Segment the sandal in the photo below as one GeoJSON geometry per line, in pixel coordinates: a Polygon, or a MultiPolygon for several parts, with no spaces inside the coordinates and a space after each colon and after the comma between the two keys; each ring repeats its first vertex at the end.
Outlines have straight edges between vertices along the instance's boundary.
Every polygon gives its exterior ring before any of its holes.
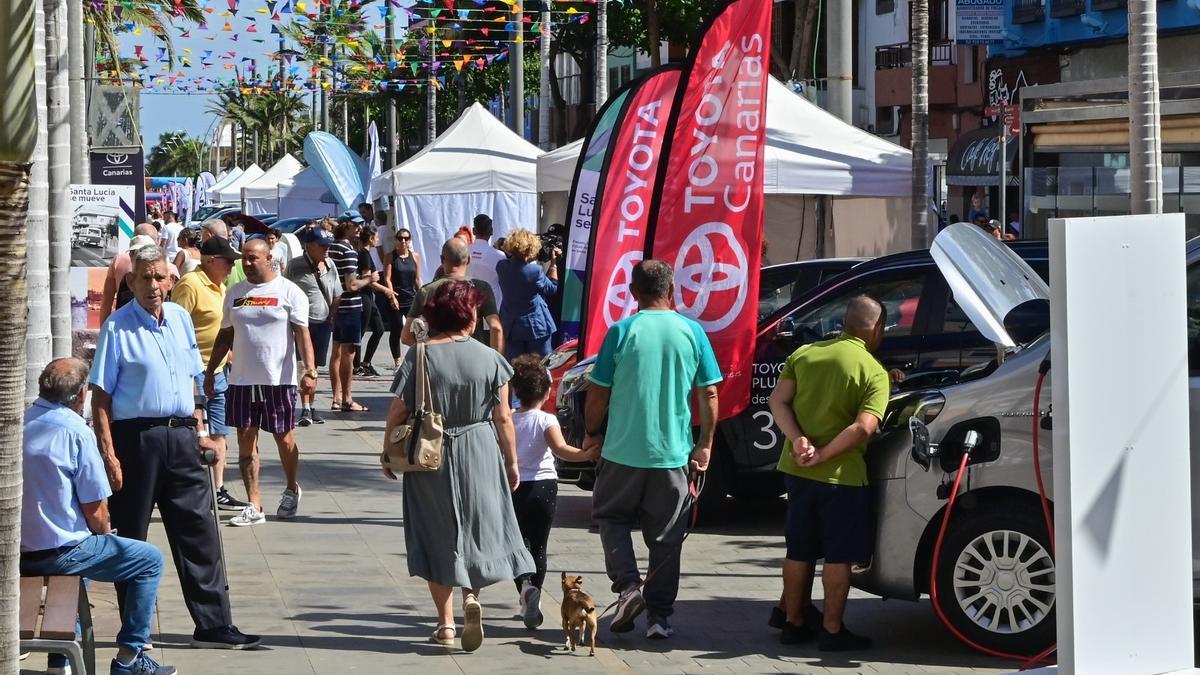
{"type": "Polygon", "coordinates": [[[481,606],[474,595],[468,595],[464,602],[463,608],[464,614],[464,630],[462,638],[462,647],[465,652],[472,652],[476,650],[482,645],[484,637],[481,606]]]}
{"type": "Polygon", "coordinates": [[[456,634],[456,626],[453,624],[439,624],[430,639],[430,643],[446,646],[453,646],[456,634]],[[445,630],[450,630],[450,638],[445,638],[441,637],[441,633],[445,630]]]}
{"type": "Polygon", "coordinates": [[[331,409],[330,407],[331,412],[339,412],[343,410],[343,403],[339,401],[334,400],[331,404],[331,409]]]}
{"type": "Polygon", "coordinates": [[[346,402],[342,402],[340,408],[340,412],[369,412],[369,408],[357,402],[351,401],[346,402]]]}

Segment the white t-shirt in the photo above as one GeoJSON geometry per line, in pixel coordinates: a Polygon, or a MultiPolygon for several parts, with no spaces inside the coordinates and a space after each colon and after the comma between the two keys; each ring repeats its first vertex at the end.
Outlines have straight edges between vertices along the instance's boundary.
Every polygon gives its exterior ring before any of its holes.
{"type": "Polygon", "coordinates": [[[173,259],[179,250],[178,241],[178,236],[181,232],[183,228],[183,224],[178,222],[164,224],[161,234],[161,239],[163,243],[169,259],[173,259]]]}
{"type": "Polygon", "coordinates": [[[231,385],[297,385],[296,351],[292,325],[308,326],[309,304],[306,295],[296,284],[279,275],[271,281],[256,285],[247,280],[241,281],[227,292],[223,311],[222,328],[234,327],[233,360],[229,380],[231,385]]]}
{"type": "Polygon", "coordinates": [[[525,412],[513,412],[513,418],[515,433],[518,467],[521,481],[548,480],[556,480],[557,476],[554,457],[545,439],[545,433],[547,429],[560,426],[557,417],[540,409],[525,412]]]}
{"type": "Polygon", "coordinates": [[[288,244],[281,240],[271,249],[271,254],[272,266],[278,274],[282,273],[285,266],[290,259],[289,247],[288,244]]]}
{"type": "Polygon", "coordinates": [[[467,272],[469,276],[485,281],[492,287],[495,296],[497,309],[502,306],[502,292],[500,288],[498,274],[496,270],[497,264],[505,258],[505,254],[492,246],[490,242],[479,239],[473,242],[469,247],[471,261],[467,272]]]}

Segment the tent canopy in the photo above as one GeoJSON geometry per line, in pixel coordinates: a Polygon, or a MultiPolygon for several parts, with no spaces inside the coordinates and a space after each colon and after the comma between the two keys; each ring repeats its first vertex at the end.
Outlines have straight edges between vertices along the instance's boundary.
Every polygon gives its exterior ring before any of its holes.
{"type": "Polygon", "coordinates": [[[375,178],[372,184],[372,194],[377,198],[388,195],[444,194],[494,191],[528,193],[536,193],[536,163],[542,151],[507,128],[480,104],[475,102],[444,132],[409,160],[375,178]]]}
{"type": "Polygon", "coordinates": [[[331,195],[327,185],[315,169],[310,167],[304,169],[294,176],[279,183],[276,187],[277,212],[280,219],[295,217],[317,218],[327,215],[336,215],[338,211],[337,200],[331,195]]]}
{"type": "MultiPolygon", "coordinates": [[[[907,197],[911,195],[911,151],[844,122],[828,113],[772,77],[768,86],[763,186],[765,194],[822,195],[867,197],[907,197]]],[[[569,191],[582,146],[581,139],[543,156],[538,161],[538,192],[569,191]]]]}
{"type": "Polygon", "coordinates": [[[208,187],[208,200],[213,201],[217,199],[217,192],[226,187],[241,176],[244,171],[239,167],[235,167],[219,176],[212,185],[208,187]]]}
{"type": "Polygon", "coordinates": [[[243,212],[249,215],[259,215],[269,213],[277,213],[278,202],[277,191],[279,184],[294,177],[304,169],[303,165],[290,154],[286,154],[279,161],[259,177],[241,188],[241,199],[243,207],[243,212]]]}
{"type": "Polygon", "coordinates": [[[241,189],[261,177],[265,173],[257,164],[253,164],[233,180],[226,183],[223,187],[219,186],[209,192],[214,195],[216,203],[231,204],[240,204],[241,198],[241,189]]]}

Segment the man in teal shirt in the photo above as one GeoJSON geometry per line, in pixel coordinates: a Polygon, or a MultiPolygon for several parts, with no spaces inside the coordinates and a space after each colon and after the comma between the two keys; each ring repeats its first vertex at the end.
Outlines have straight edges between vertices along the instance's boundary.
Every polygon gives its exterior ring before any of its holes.
{"type": "Polygon", "coordinates": [[[887,314],[880,303],[864,295],[849,300],[841,336],[801,347],[788,358],[768,403],[777,425],[787,440],[777,468],[784,473],[788,492],[788,511],[785,529],[787,552],[784,568],[784,593],[787,618],[781,637],[782,644],[797,644],[817,637],[820,651],[845,651],[869,648],[871,640],[849,632],[841,622],[849,590],[851,564],[868,561],[871,553],[871,502],[864,456],[868,440],[874,434],[889,402],[890,376],[871,353],[881,344],[887,314]],[[823,559],[824,615],[811,605],[811,591],[816,560],[823,559]]]}
{"type": "Polygon", "coordinates": [[[632,631],[637,615],[649,608],[648,638],[665,639],[674,633],[668,621],[678,592],[681,546],[687,527],[690,502],[689,474],[704,472],[708,467],[718,406],[716,384],[723,380],[710,343],[700,325],[672,310],[673,274],[671,267],[662,261],[646,260],[634,267],[630,289],[638,303],[639,312],[609,328],[589,377],[592,384],[587,397],[585,450],[598,446],[603,448],[593,495],[593,518],[598,522],[611,589],[621,595],[610,629],[618,633],[632,631]],[[642,582],[630,534],[639,523],[649,552],[649,568],[656,571],[640,592],[642,582]],[[693,439],[691,399],[696,395],[701,429],[693,439]],[[606,415],[611,421],[605,431],[606,415]]]}

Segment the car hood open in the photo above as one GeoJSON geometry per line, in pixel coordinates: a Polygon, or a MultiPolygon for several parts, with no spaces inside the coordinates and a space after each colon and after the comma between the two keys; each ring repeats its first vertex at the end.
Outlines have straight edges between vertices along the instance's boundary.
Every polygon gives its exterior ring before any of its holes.
{"type": "Polygon", "coordinates": [[[968,223],[957,223],[949,226],[936,236],[930,252],[952,291],[955,300],[975,326],[985,337],[1000,345],[1014,348],[1018,343],[1005,327],[1005,319],[1014,308],[1031,301],[1048,301],[1050,296],[1049,287],[1034,270],[1009,247],[975,225],[968,223]]]}

